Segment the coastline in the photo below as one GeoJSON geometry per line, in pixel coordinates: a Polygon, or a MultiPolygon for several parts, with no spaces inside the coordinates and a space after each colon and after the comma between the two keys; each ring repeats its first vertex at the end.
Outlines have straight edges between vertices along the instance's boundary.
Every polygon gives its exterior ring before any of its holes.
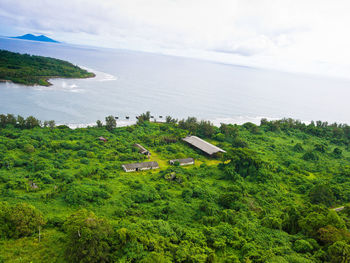
{"type": "MultiPolygon", "coordinates": [[[[42,85],[38,84],[30,85],[24,84],[22,85],[32,86],[36,86],[34,85],[40,86],[44,86],[48,87],[54,85],[48,80],[55,79],[82,79],[95,78],[96,76],[97,75],[93,72],[88,72],[94,75],[93,76],[79,77],[80,78],[76,77],[67,77],[55,76],[45,77],[45,81],[50,85],[42,85]]],[[[14,83],[17,84],[21,84],[19,83],[14,83]]]]}
{"type": "MultiPolygon", "coordinates": [[[[271,117],[259,116],[254,117],[244,116],[237,116],[239,117],[231,118],[218,118],[212,119],[198,118],[199,122],[200,121],[202,120],[211,122],[215,127],[220,127],[221,124],[243,125],[245,123],[253,123],[257,125],[260,125],[261,119],[266,119],[269,121],[274,121],[284,119],[282,118],[271,117]]],[[[61,122],[63,123],[57,123],[57,125],[65,125],[72,129],[83,128],[91,127],[96,126],[96,122],[82,123],[67,123],[61,122]]],[[[132,119],[130,120],[117,120],[117,127],[123,127],[135,125],[137,121],[137,119],[132,119]]],[[[300,120],[302,124],[303,123],[307,125],[311,123],[311,121],[305,120],[300,120]]],[[[165,120],[155,120],[150,122],[159,123],[165,123],[165,120]]]]}
{"type": "Polygon", "coordinates": [[[12,83],[17,85],[33,87],[36,86],[48,87],[54,85],[49,81],[52,79],[82,79],[95,78],[96,76],[96,74],[92,72],[89,72],[94,75],[93,76],[81,77],[80,78],[76,77],[69,77],[53,76],[45,77],[44,79],[46,83],[47,81],[47,85],[35,84],[27,84],[15,82],[11,80],[4,79],[0,79],[0,83],[12,83]]]}

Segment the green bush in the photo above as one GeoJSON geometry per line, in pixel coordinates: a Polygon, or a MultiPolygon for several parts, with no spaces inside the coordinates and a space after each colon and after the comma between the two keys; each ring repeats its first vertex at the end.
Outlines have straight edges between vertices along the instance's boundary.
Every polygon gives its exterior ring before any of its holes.
{"type": "Polygon", "coordinates": [[[67,234],[67,238],[65,255],[68,262],[90,262],[88,263],[110,262],[112,229],[107,220],[98,217],[93,213],[86,210],[79,210],[71,215],[67,220],[63,226],[67,234]]]}
{"type": "Polygon", "coordinates": [[[296,252],[300,253],[304,253],[311,252],[313,249],[312,245],[307,241],[305,240],[296,240],[293,247],[296,252]]]}
{"type": "Polygon", "coordinates": [[[0,202],[0,232],[2,237],[18,238],[32,235],[36,232],[38,232],[39,228],[45,224],[45,221],[41,212],[34,207],[25,203],[19,203],[15,205],[10,205],[4,202],[0,202]]]}

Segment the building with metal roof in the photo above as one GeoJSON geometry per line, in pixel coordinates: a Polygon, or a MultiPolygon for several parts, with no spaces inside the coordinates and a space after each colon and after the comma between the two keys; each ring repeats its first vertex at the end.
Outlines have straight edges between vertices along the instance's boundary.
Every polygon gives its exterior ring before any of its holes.
{"type": "Polygon", "coordinates": [[[189,165],[193,165],[195,162],[193,158],[185,158],[183,159],[177,159],[171,160],[168,162],[172,165],[177,164],[175,163],[179,163],[180,166],[189,165]]]}
{"type": "Polygon", "coordinates": [[[151,155],[150,153],[146,148],[139,144],[135,143],[133,146],[137,148],[138,148],[140,153],[148,156],[151,155]]]}
{"type": "Polygon", "coordinates": [[[221,152],[225,153],[226,151],[214,145],[203,140],[196,136],[188,136],[188,137],[181,139],[196,148],[200,149],[202,151],[211,156],[221,152]]]}
{"type": "Polygon", "coordinates": [[[159,167],[158,163],[154,161],[153,162],[149,162],[135,163],[126,164],[122,165],[122,167],[126,173],[127,172],[140,171],[152,169],[158,169],[159,167]]]}

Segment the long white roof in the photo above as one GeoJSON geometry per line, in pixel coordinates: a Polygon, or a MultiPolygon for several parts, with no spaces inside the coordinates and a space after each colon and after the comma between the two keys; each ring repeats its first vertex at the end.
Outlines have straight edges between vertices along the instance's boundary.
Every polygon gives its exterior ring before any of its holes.
{"type": "Polygon", "coordinates": [[[218,152],[223,152],[225,153],[226,151],[214,145],[203,140],[196,136],[189,136],[185,138],[183,138],[183,140],[197,148],[210,155],[214,154],[218,152]]]}
{"type": "Polygon", "coordinates": [[[152,162],[147,162],[137,163],[123,164],[122,167],[128,170],[132,169],[141,168],[152,168],[159,167],[158,163],[154,161],[152,162]]]}

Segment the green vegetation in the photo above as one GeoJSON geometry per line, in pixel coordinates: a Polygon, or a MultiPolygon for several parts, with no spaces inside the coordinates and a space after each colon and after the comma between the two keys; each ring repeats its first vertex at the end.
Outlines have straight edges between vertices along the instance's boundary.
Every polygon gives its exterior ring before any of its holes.
{"type": "Polygon", "coordinates": [[[318,122],[307,125],[291,119],[276,121],[262,120],[260,127],[254,124],[213,126],[210,122],[199,122],[194,118],[178,121],[170,117],[166,117],[167,123],[150,123],[147,112],[141,116],[137,125],[127,127],[115,128],[115,120],[107,116],[107,127],[100,122],[94,127],[71,130],[66,126],[55,126],[54,121],[42,123],[33,117],[25,119],[20,116],[0,115],[0,262],[285,262],[302,263],[315,262],[349,262],[350,258],[350,139],[350,126],[318,122]],[[221,157],[211,158],[188,146],[180,139],[189,134],[195,134],[228,151],[221,157]],[[124,173],[121,164],[139,161],[158,161],[160,169],[134,173],[124,173]],[[168,159],[191,157],[197,159],[194,166],[169,166],[168,159]],[[152,152],[150,159],[140,153],[133,147],[133,143],[140,143],[152,152]],[[343,210],[336,212],[333,207],[346,206],[343,210]],[[99,140],[100,135],[109,141],[99,140]]]}
{"type": "Polygon", "coordinates": [[[0,80],[5,81],[10,81],[21,84],[30,85],[37,85],[48,86],[52,84],[47,81],[51,78],[85,78],[94,77],[95,75],[70,63],[69,62],[57,59],[39,56],[15,53],[3,50],[0,50],[0,80]]]}

